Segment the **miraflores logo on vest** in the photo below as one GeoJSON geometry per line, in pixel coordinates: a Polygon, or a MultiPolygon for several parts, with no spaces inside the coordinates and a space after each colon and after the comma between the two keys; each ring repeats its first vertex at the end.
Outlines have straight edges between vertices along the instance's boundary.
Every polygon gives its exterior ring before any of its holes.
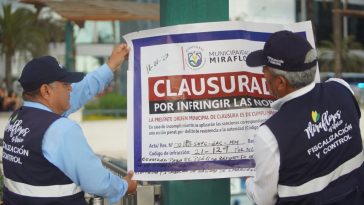
{"type": "Polygon", "coordinates": [[[330,132],[319,136],[314,142],[307,150],[307,154],[311,156],[315,156],[317,160],[320,160],[322,156],[326,155],[335,151],[339,147],[340,147],[353,138],[351,132],[353,129],[353,127],[349,120],[344,122],[342,118],[342,111],[338,110],[334,113],[330,113],[326,111],[321,114],[315,110],[311,112],[311,116],[310,123],[309,121],[307,127],[304,132],[307,134],[308,140],[312,139],[317,134],[325,132],[330,132]]]}
{"type": "Polygon", "coordinates": [[[9,132],[10,138],[11,136],[11,141],[15,143],[20,143],[24,141],[24,137],[30,132],[30,129],[28,128],[23,128],[22,125],[23,121],[17,119],[17,115],[14,116],[14,117],[10,119],[5,129],[5,132],[9,132]]]}
{"type": "Polygon", "coordinates": [[[330,113],[326,111],[322,114],[321,114],[315,110],[311,112],[312,121],[314,122],[309,121],[307,127],[304,131],[306,132],[308,139],[314,137],[316,133],[319,133],[323,131],[326,132],[333,132],[339,126],[344,122],[341,118],[341,110],[338,110],[334,113],[330,113]]]}
{"type": "Polygon", "coordinates": [[[316,123],[320,118],[320,114],[316,111],[312,111],[311,115],[314,122],[316,123]]]}

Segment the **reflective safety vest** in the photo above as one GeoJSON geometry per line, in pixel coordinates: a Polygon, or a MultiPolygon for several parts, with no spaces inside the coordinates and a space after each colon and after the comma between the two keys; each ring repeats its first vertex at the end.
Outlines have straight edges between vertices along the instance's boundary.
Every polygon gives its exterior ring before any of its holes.
{"type": "Polygon", "coordinates": [[[364,157],[359,125],[360,114],[360,110],[354,97],[350,91],[344,86],[337,82],[317,83],[312,91],[286,102],[275,115],[265,122],[275,136],[277,140],[280,156],[280,162],[278,188],[278,199],[277,204],[293,204],[297,205],[304,204],[330,204],[334,202],[336,205],[343,204],[359,205],[364,203],[362,183],[364,157]]]}
{"type": "Polygon", "coordinates": [[[22,107],[13,113],[4,132],[3,157],[4,181],[4,191],[3,200],[5,205],[45,205],[58,204],[86,205],[84,194],[81,189],[67,177],[64,173],[51,163],[43,156],[42,147],[43,136],[50,125],[55,121],[61,117],[54,113],[36,108],[26,107],[22,107]]]}

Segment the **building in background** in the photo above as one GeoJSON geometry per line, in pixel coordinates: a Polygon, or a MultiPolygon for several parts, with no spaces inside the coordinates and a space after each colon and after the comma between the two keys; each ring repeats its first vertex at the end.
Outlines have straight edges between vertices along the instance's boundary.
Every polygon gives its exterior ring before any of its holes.
{"type": "MultiPolygon", "coordinates": [[[[73,30],[73,46],[72,58],[75,63],[75,70],[83,72],[88,72],[105,63],[113,47],[117,44],[123,41],[122,36],[127,33],[159,26],[159,21],[143,20],[134,20],[132,19],[134,12],[138,13],[139,11],[132,11],[130,21],[123,22],[118,20],[112,21],[93,21],[87,20],[81,23],[77,22],[70,24],[73,30]]],[[[34,0],[24,1],[30,4],[19,3],[19,1],[9,0],[0,0],[0,4],[7,3],[11,3],[14,9],[21,7],[26,7],[36,12],[36,8],[32,4],[43,3],[51,5],[53,9],[58,7],[62,12],[65,9],[69,9],[72,14],[73,7],[66,8],[67,5],[62,5],[63,2],[53,1],[34,0]]],[[[57,58],[61,64],[66,65],[67,61],[66,55],[67,39],[66,42],[49,45],[49,54],[57,58]]],[[[114,90],[126,96],[126,69],[125,67],[121,73],[116,73],[116,79],[113,83],[114,90]]],[[[16,78],[20,73],[25,64],[31,57],[28,59],[21,58],[18,54],[15,54],[12,64],[12,75],[16,78]]],[[[40,15],[51,15],[55,18],[66,20],[56,13],[58,12],[48,7],[42,7],[40,15]]],[[[0,58],[0,81],[4,78],[5,68],[4,58],[0,58]]],[[[135,0],[131,2],[144,3],[154,3],[159,4],[159,0],[135,0]]],[[[123,1],[108,1],[114,4],[121,3],[112,11],[117,14],[119,12],[115,12],[119,5],[123,8],[123,1]]],[[[91,3],[93,7],[101,3],[99,2],[91,3]]],[[[15,87],[19,87],[17,82],[14,82],[15,87]]],[[[80,2],[73,2],[71,3],[82,4],[81,0],[80,2]]],[[[120,11],[119,14],[125,13],[124,11],[120,11]]],[[[136,10],[135,5],[132,9],[132,10],[136,10]]],[[[146,16],[151,14],[147,12],[146,16]]],[[[113,15],[111,11],[109,15],[113,15]]],[[[68,35],[66,31],[65,36],[68,35]]],[[[141,7],[140,10],[145,7],[141,7]]],[[[157,12],[159,15],[159,10],[157,12]]]]}
{"type": "MultiPolygon", "coordinates": [[[[318,0],[314,2],[312,10],[314,18],[313,19],[315,29],[316,43],[324,40],[331,40],[333,35],[332,10],[332,0],[327,1],[323,0],[318,0]]],[[[343,34],[344,38],[348,36],[354,36],[357,41],[364,45],[364,16],[360,18],[356,17],[348,16],[350,17],[343,17],[343,34]]],[[[347,0],[347,4],[345,3],[346,1],[342,1],[345,8],[354,10],[363,11],[364,9],[364,0],[347,0]]]]}
{"type": "MultiPolygon", "coordinates": [[[[262,1],[252,0],[229,0],[230,8],[230,20],[236,20],[258,22],[281,23],[283,24],[296,22],[308,19],[311,19],[313,23],[316,43],[319,47],[322,40],[331,40],[332,36],[332,0],[266,0],[262,1]]],[[[85,21],[82,28],[74,23],[75,51],[75,65],[77,71],[89,72],[105,62],[112,47],[116,44],[123,41],[122,36],[127,33],[152,28],[159,27],[159,21],[140,20],[136,21],[121,22],[119,21],[85,21]]],[[[358,42],[364,45],[364,18],[350,17],[344,17],[343,32],[345,36],[353,35],[358,42]]],[[[62,64],[66,64],[65,52],[66,48],[64,43],[50,44],[49,48],[50,55],[55,56],[62,64]]],[[[126,68],[123,68],[121,72],[117,74],[116,90],[126,96],[126,68]]],[[[348,9],[364,10],[364,0],[343,0],[348,9]]],[[[26,61],[16,55],[13,64],[13,76],[18,76],[26,61]]],[[[0,0],[0,3],[8,2],[12,2],[15,8],[19,6],[24,6],[35,9],[32,5],[22,4],[17,1],[5,0],[0,0]]],[[[4,60],[0,59],[0,79],[4,78],[4,60]]],[[[133,2],[150,3],[155,3],[159,4],[159,0],[136,0],[133,2]]],[[[50,13],[48,9],[43,9],[41,13],[50,13]]],[[[58,14],[52,13],[57,18],[61,18],[58,14]]]]}
{"type": "MultiPolygon", "coordinates": [[[[333,31],[332,14],[333,0],[266,0],[262,1],[252,0],[229,0],[230,6],[230,20],[236,20],[271,23],[277,23],[284,24],[308,20],[312,21],[314,29],[316,42],[318,43],[324,40],[331,40],[333,31]]],[[[364,46],[364,18],[352,17],[343,17],[343,31],[344,37],[350,35],[355,37],[364,46]]],[[[364,10],[364,0],[342,0],[343,6],[344,8],[362,11],[364,10]]]]}

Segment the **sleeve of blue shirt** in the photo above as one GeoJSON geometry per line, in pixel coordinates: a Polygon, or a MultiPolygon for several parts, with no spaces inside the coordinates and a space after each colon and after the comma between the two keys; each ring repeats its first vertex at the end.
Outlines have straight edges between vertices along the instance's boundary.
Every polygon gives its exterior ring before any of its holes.
{"type": "MultiPolygon", "coordinates": [[[[80,126],[75,122],[66,118],[60,118],[49,127],[44,135],[42,149],[44,155],[46,159],[56,166],[69,177],[72,181],[78,185],[86,192],[106,197],[110,203],[115,203],[126,193],[128,185],[126,181],[115,175],[103,167],[101,161],[93,152],[87,142],[80,126]]],[[[113,75],[110,69],[107,65],[103,65],[102,67],[90,73],[79,83],[73,84],[73,89],[71,95],[71,107],[63,116],[67,116],[81,107],[90,99],[99,92],[103,90],[111,80],[113,75]]]]}
{"type": "Polygon", "coordinates": [[[99,68],[87,74],[82,81],[72,84],[72,91],[70,94],[70,109],[65,112],[62,116],[68,116],[79,109],[92,98],[97,94],[103,91],[109,84],[113,78],[113,73],[106,63],[99,68]]]}

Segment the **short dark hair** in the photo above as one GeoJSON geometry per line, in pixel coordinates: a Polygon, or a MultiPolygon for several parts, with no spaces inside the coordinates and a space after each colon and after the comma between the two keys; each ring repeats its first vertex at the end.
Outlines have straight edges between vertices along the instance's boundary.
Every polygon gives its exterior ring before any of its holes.
{"type": "Polygon", "coordinates": [[[34,101],[34,99],[38,97],[39,95],[40,97],[41,91],[40,93],[40,88],[30,91],[23,91],[22,94],[22,98],[27,101],[34,101]]]}

